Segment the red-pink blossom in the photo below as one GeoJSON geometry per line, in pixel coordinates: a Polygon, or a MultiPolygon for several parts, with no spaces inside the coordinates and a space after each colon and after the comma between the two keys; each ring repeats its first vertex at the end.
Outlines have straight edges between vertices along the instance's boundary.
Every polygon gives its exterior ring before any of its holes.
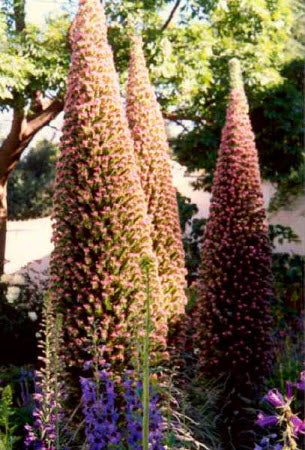
{"type": "Polygon", "coordinates": [[[242,385],[257,381],[267,373],[270,368],[272,360],[272,348],[270,335],[271,323],[270,308],[271,284],[271,253],[264,207],[257,151],[249,118],[247,101],[243,86],[238,62],[234,59],[231,63],[231,90],[225,125],[222,131],[222,136],[213,183],[209,217],[207,222],[201,256],[202,260],[198,280],[198,298],[194,313],[195,333],[195,341],[194,346],[200,350],[201,371],[208,373],[231,375],[238,383],[238,390],[242,390],[242,385]]]}
{"type": "Polygon", "coordinates": [[[98,0],[81,0],[78,11],[70,30],[71,57],[64,111],[65,115],[57,175],[53,217],[55,221],[53,239],[55,247],[51,260],[52,296],[58,307],[64,314],[65,350],[68,364],[80,367],[93,351],[93,340],[97,338],[98,348],[106,343],[101,359],[111,360],[119,368],[129,363],[136,354],[138,332],[144,325],[146,289],[145,277],[141,268],[142,258],[147,257],[150,262],[150,279],[151,297],[155,307],[151,312],[152,324],[156,332],[152,340],[152,355],[162,350],[166,333],[166,317],[163,311],[163,297],[157,271],[157,262],[151,237],[151,224],[147,217],[147,208],[137,169],[132,139],[122,102],[118,77],[115,71],[112,52],[107,40],[107,28],[103,8],[98,0]]]}
{"type": "Polygon", "coordinates": [[[148,213],[151,218],[153,244],[157,255],[159,266],[159,274],[164,295],[164,312],[172,323],[184,312],[186,301],[185,289],[186,285],[185,278],[186,273],[184,259],[184,255],[175,188],[174,189],[171,171],[170,153],[164,123],[160,107],[157,101],[154,89],[150,81],[142,48],[142,40],[140,36],[132,36],[127,92],[127,115],[134,142],[134,147],[140,171],[141,183],[146,196],[148,207],[148,213]]]}

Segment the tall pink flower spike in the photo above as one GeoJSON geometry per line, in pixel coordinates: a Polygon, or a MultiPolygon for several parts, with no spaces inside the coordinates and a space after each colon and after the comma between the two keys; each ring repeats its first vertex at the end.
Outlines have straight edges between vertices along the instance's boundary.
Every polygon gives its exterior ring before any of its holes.
{"type": "Polygon", "coordinates": [[[271,361],[271,318],[269,310],[271,293],[271,253],[264,207],[257,151],[249,118],[247,99],[244,91],[239,60],[233,59],[230,63],[231,91],[213,183],[209,217],[207,223],[201,256],[202,260],[199,276],[197,306],[195,312],[195,347],[199,349],[202,372],[217,375],[224,373],[231,376],[241,384],[260,380],[270,369],[271,361]]]}
{"type": "Polygon", "coordinates": [[[150,82],[149,75],[142,48],[142,39],[138,35],[132,37],[127,92],[127,114],[134,141],[134,147],[140,171],[141,181],[148,206],[148,213],[153,223],[153,243],[159,263],[159,274],[164,294],[164,304],[168,318],[173,323],[184,311],[186,300],[185,289],[186,285],[185,278],[186,274],[182,241],[176,195],[176,190],[173,185],[170,161],[169,148],[162,114],[153,87],[150,82]]]}
{"type": "Polygon", "coordinates": [[[150,262],[151,316],[153,328],[151,335],[152,356],[159,357],[166,345],[167,323],[163,308],[163,298],[158,276],[158,265],[151,238],[151,224],[147,214],[147,208],[137,169],[132,140],[122,102],[118,77],[115,71],[112,52],[107,40],[107,28],[103,8],[98,0],[81,0],[70,33],[72,53],[65,104],[65,116],[56,184],[53,239],[55,247],[51,261],[52,295],[59,309],[64,312],[64,333],[66,357],[69,365],[80,367],[86,360],[91,359],[95,340],[101,353],[100,363],[110,362],[114,370],[119,371],[135,358],[144,321],[146,283],[141,264],[145,256],[150,262]]]}

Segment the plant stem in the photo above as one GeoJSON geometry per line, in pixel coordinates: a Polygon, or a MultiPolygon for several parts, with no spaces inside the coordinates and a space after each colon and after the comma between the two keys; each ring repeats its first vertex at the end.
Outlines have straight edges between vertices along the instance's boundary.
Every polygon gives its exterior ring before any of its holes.
{"type": "Polygon", "coordinates": [[[145,327],[144,345],[143,352],[143,423],[142,442],[143,450],[149,450],[149,345],[150,323],[150,289],[149,266],[147,265],[145,266],[146,278],[146,304],[145,327]]]}

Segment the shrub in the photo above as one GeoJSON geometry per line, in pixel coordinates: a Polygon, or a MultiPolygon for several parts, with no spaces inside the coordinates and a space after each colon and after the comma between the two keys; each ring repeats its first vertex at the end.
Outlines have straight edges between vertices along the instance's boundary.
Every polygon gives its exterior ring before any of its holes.
{"type": "Polygon", "coordinates": [[[29,269],[20,274],[6,274],[2,275],[0,285],[0,294],[1,298],[0,305],[0,364],[26,364],[35,362],[37,355],[36,334],[39,330],[39,322],[41,317],[44,294],[47,288],[47,273],[37,274],[33,269],[29,269]]]}

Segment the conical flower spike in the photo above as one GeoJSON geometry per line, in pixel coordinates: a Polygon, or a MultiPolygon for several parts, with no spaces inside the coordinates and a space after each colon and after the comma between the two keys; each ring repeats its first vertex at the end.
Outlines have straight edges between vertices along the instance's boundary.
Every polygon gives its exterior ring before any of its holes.
{"type": "Polygon", "coordinates": [[[78,366],[89,359],[94,347],[99,349],[106,360],[119,370],[129,362],[135,353],[145,316],[146,279],[141,266],[143,258],[150,261],[151,316],[153,329],[151,336],[152,351],[164,348],[166,344],[167,327],[163,309],[163,298],[158,276],[157,260],[153,250],[151,235],[151,224],[147,215],[147,208],[137,169],[132,140],[122,102],[118,77],[115,71],[112,52],[107,42],[107,32],[104,12],[99,0],[81,0],[70,33],[72,53],[65,106],[65,119],[61,144],[61,154],[58,165],[54,215],[55,220],[53,237],[55,248],[51,262],[52,291],[54,300],[64,313],[65,337],[67,358],[70,364],[78,366]]]}
{"type": "Polygon", "coordinates": [[[270,336],[271,322],[269,307],[271,292],[271,255],[262,192],[258,158],[248,113],[248,105],[243,86],[239,61],[234,59],[230,63],[231,91],[213,184],[209,218],[207,222],[202,251],[202,261],[199,277],[195,327],[196,339],[195,347],[200,348],[200,357],[203,370],[208,373],[230,375],[239,382],[239,390],[243,384],[257,381],[267,373],[271,364],[271,340],[270,336]]]}
{"type": "Polygon", "coordinates": [[[184,255],[175,189],[173,185],[172,178],[168,143],[163,119],[153,87],[150,82],[142,47],[142,40],[140,36],[134,36],[132,39],[127,94],[127,114],[134,141],[134,146],[140,170],[142,187],[145,193],[148,206],[148,213],[153,223],[153,242],[159,264],[159,274],[165,298],[166,313],[170,321],[174,322],[178,315],[182,314],[186,303],[185,286],[185,271],[184,255]]]}

